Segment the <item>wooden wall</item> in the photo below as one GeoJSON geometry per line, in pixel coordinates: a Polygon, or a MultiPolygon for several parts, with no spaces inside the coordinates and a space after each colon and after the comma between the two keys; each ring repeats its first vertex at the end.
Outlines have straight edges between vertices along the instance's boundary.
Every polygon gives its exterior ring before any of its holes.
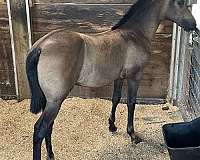
{"type": "MultiPolygon", "coordinates": [[[[31,0],[33,4],[31,6],[32,29],[33,33],[33,40],[34,42],[47,33],[52,30],[65,27],[69,30],[82,32],[85,33],[94,33],[104,31],[111,28],[125,13],[135,0],[31,0]]],[[[139,96],[145,98],[166,98],[168,85],[170,62],[171,47],[172,29],[172,24],[168,22],[164,22],[159,28],[157,32],[156,37],[153,44],[152,56],[144,72],[144,76],[139,90],[139,96]]],[[[12,76],[11,86],[14,86],[13,71],[9,33],[8,28],[8,21],[6,7],[3,0],[1,0],[1,7],[0,12],[1,16],[0,20],[1,28],[0,32],[1,36],[7,38],[4,42],[0,42],[0,46],[2,43],[6,43],[7,49],[7,53],[10,57],[9,61],[7,60],[6,64],[11,67],[6,71],[12,72],[9,76],[10,80],[12,76]]],[[[93,97],[110,98],[112,94],[112,84],[102,88],[93,89],[82,87],[76,86],[70,95],[74,95],[84,97],[93,97]]],[[[13,89],[11,93],[16,93],[13,89]]],[[[1,49],[0,54],[3,55],[2,51],[1,49]]],[[[0,84],[1,82],[2,77],[1,75],[0,80],[0,84]]],[[[124,90],[123,96],[126,95],[124,90]]],[[[0,63],[2,63],[2,59],[0,59],[0,63]]],[[[7,79],[8,75],[5,79],[7,79]]]]}
{"type": "MultiPolygon", "coordinates": [[[[32,10],[31,9],[33,23],[34,41],[48,32],[54,29],[65,27],[69,30],[82,32],[87,33],[92,33],[104,31],[108,29],[118,21],[124,14],[133,2],[137,0],[73,0],[35,0],[32,10]]],[[[147,66],[144,71],[144,75],[139,91],[139,96],[145,98],[166,98],[167,94],[170,64],[171,45],[172,31],[172,24],[168,22],[164,22],[159,28],[157,32],[156,37],[153,44],[152,56],[147,66]]],[[[83,87],[75,87],[71,94],[72,95],[76,95],[84,97],[102,97],[107,98],[112,95],[112,85],[110,85],[105,87],[96,89],[92,89],[83,87]]],[[[125,90],[123,95],[126,95],[125,90]]]]}
{"type": "Polygon", "coordinates": [[[16,94],[15,93],[14,73],[13,68],[12,55],[10,41],[9,25],[7,12],[7,8],[6,4],[4,0],[0,0],[0,97],[3,98],[9,99],[14,98],[16,94]]]}

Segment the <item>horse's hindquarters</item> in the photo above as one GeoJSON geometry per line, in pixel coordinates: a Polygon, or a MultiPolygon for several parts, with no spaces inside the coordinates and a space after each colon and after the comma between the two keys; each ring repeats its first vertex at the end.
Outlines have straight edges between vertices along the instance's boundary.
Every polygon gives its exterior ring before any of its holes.
{"type": "Polygon", "coordinates": [[[47,101],[57,101],[65,98],[68,94],[77,80],[79,76],[83,61],[83,54],[84,48],[83,41],[77,34],[73,33],[68,33],[64,32],[62,33],[58,33],[51,36],[46,39],[40,44],[41,52],[42,52],[39,60],[38,67],[38,77],[40,85],[47,99],[47,101]]]}

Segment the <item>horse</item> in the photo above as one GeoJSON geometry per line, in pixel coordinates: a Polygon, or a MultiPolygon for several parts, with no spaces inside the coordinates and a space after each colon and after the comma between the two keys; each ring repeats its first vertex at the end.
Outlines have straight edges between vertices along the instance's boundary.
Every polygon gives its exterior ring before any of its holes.
{"type": "Polygon", "coordinates": [[[96,34],[85,34],[76,32],[68,31],[64,29],[55,30],[49,33],[37,41],[30,50],[26,60],[26,71],[31,93],[31,98],[30,111],[36,114],[42,111],[41,115],[34,126],[33,141],[33,160],[41,160],[41,145],[44,138],[46,142],[47,156],[47,160],[55,160],[52,148],[51,137],[54,121],[56,119],[62,103],[72,89],[74,85],[78,85],[90,87],[100,87],[108,84],[114,81],[114,88],[112,100],[112,108],[109,120],[109,131],[114,132],[118,129],[115,125],[115,113],[121,97],[121,92],[124,80],[127,80],[128,86],[127,106],[128,110],[128,115],[127,132],[130,136],[132,142],[139,143],[142,139],[134,132],[134,113],[138,88],[142,75],[143,70],[151,55],[151,42],[159,25],[162,20],[169,20],[176,23],[187,31],[196,30],[196,22],[189,9],[188,9],[184,0],[139,0],[132,5],[128,11],[119,22],[114,25],[111,29],[105,32],[96,34]]]}

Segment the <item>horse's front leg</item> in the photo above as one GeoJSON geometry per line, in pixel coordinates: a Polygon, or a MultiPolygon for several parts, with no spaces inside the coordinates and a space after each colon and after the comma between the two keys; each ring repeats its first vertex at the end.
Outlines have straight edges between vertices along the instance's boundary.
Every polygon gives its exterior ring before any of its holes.
{"type": "Polygon", "coordinates": [[[136,134],[134,131],[134,114],[136,102],[138,88],[139,86],[139,81],[141,81],[136,79],[130,78],[128,80],[128,99],[127,103],[128,111],[128,117],[127,132],[131,137],[131,141],[136,143],[136,144],[141,142],[141,140],[136,134]]]}
{"type": "Polygon", "coordinates": [[[114,123],[115,123],[115,116],[117,105],[119,104],[121,97],[121,93],[123,84],[123,80],[122,79],[118,79],[114,81],[114,88],[112,100],[112,108],[111,113],[109,119],[109,131],[114,132],[118,129],[117,128],[114,123]]]}

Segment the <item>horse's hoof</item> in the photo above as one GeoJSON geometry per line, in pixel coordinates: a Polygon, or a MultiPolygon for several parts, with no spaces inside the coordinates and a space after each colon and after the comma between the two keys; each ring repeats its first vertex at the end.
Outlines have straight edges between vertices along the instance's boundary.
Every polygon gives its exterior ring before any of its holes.
{"type": "Polygon", "coordinates": [[[131,136],[131,139],[132,143],[137,144],[142,142],[142,140],[138,135],[134,134],[131,136]]]}
{"type": "Polygon", "coordinates": [[[116,132],[117,131],[117,127],[115,126],[114,121],[113,121],[109,118],[108,122],[109,120],[109,131],[112,132],[116,132]]]}
{"type": "Polygon", "coordinates": [[[109,125],[109,131],[112,132],[116,132],[117,131],[117,127],[113,124],[114,125],[109,125]]]}

